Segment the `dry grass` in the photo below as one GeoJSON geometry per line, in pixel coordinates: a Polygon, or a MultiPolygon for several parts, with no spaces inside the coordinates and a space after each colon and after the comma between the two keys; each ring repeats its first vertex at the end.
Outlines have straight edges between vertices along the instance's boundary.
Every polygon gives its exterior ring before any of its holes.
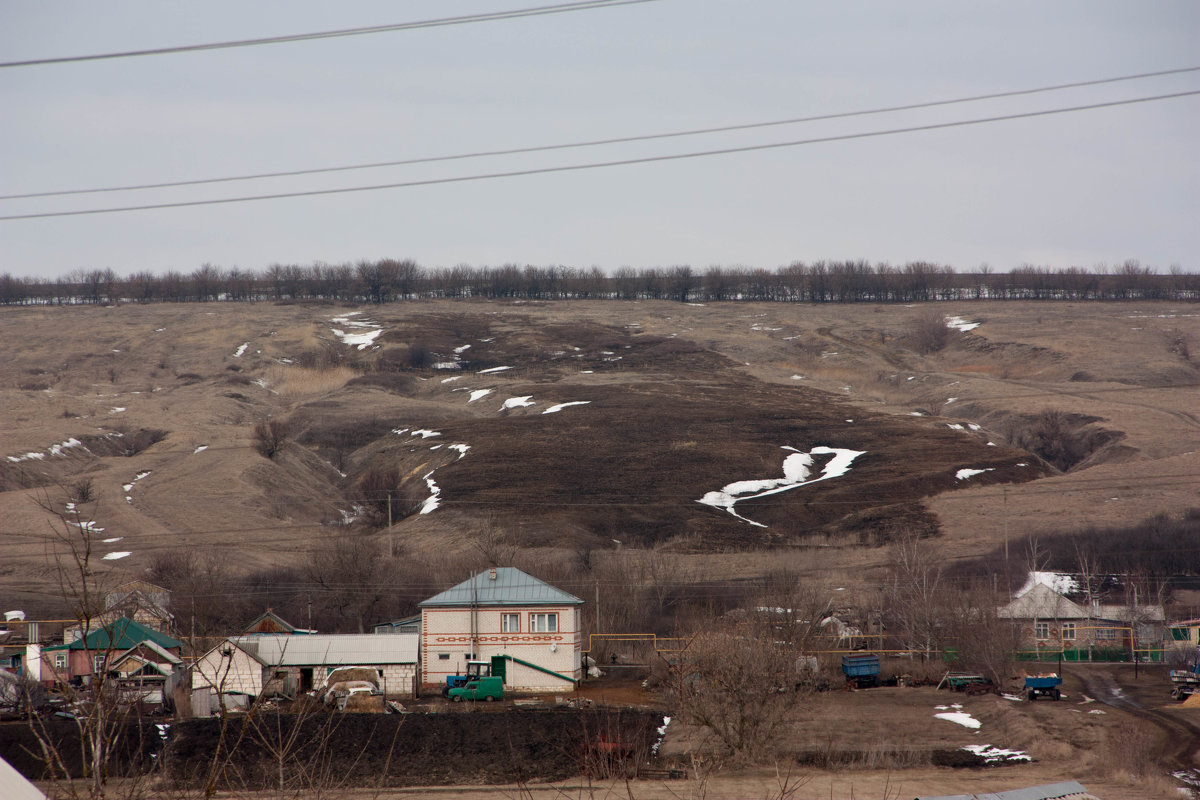
{"type": "Polygon", "coordinates": [[[267,370],[266,382],[285,399],[293,402],[316,398],[339,390],[356,377],[357,373],[349,367],[344,366],[321,369],[296,366],[275,366],[267,370]]]}

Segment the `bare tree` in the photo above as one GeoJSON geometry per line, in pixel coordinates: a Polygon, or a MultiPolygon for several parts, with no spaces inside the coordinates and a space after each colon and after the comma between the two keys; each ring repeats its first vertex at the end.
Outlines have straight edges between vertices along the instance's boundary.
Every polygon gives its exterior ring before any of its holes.
{"type": "Polygon", "coordinates": [[[943,567],[932,546],[915,535],[910,535],[898,541],[892,548],[890,570],[887,592],[887,607],[892,620],[904,638],[906,650],[921,652],[926,659],[939,648],[946,633],[945,626],[947,615],[943,567]]]}
{"type": "MultiPolygon", "coordinates": [[[[51,517],[47,551],[63,597],[69,603],[86,656],[90,656],[90,672],[79,682],[61,682],[56,689],[67,707],[78,738],[78,763],[72,745],[65,744],[48,719],[38,714],[32,703],[27,706],[26,721],[38,743],[45,773],[57,797],[103,799],[108,795],[107,781],[122,748],[128,749],[124,740],[136,719],[134,705],[122,697],[118,680],[106,670],[124,633],[118,620],[102,627],[105,573],[97,569],[98,528],[93,517],[85,517],[74,502],[53,503],[48,496],[36,501],[51,517]]],[[[131,797],[135,795],[140,781],[134,780],[122,788],[131,797]]]]}
{"type": "Polygon", "coordinates": [[[795,719],[809,697],[809,687],[798,679],[797,660],[802,652],[789,642],[776,640],[776,625],[756,615],[742,622],[694,633],[685,649],[678,653],[669,665],[665,691],[685,720],[700,727],[718,743],[733,764],[763,763],[776,755],[784,728],[795,719]]]}

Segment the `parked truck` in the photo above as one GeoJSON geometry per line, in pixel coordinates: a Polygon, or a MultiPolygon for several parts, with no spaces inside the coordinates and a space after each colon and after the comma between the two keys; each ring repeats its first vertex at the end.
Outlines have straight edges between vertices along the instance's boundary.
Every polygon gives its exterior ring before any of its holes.
{"type": "Polygon", "coordinates": [[[473,678],[489,677],[493,674],[491,661],[477,660],[471,660],[467,662],[465,674],[457,674],[447,676],[445,685],[442,689],[442,695],[449,698],[451,690],[463,687],[473,678]]]}
{"type": "Polygon", "coordinates": [[[466,700],[476,701],[481,700],[488,702],[503,699],[503,680],[498,676],[476,676],[468,679],[464,685],[449,689],[449,697],[452,701],[459,702],[466,700]]]}
{"type": "Polygon", "coordinates": [[[880,672],[880,661],[878,655],[870,653],[842,655],[842,670],[848,683],[852,682],[861,687],[870,687],[878,684],[880,672]]]}

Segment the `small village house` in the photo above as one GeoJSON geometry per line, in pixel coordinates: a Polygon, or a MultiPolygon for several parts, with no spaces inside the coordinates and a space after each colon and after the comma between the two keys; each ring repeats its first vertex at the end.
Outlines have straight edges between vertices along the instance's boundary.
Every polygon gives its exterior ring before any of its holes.
{"type": "Polygon", "coordinates": [[[1178,658],[1193,662],[1200,656],[1200,619],[1193,618],[1172,623],[1167,626],[1168,632],[1166,645],[1170,653],[1178,658]]]}
{"type": "MultiPolygon", "coordinates": [[[[233,639],[226,639],[196,659],[191,668],[192,710],[198,716],[208,716],[212,712],[214,701],[219,701],[227,708],[242,708],[264,693],[264,686],[269,686],[273,675],[269,665],[258,656],[256,646],[248,645],[244,647],[233,639]]],[[[282,691],[282,677],[277,690],[282,691]]]]}
{"type": "Polygon", "coordinates": [[[582,676],[581,607],[584,601],[513,567],[498,567],[483,572],[418,604],[421,611],[421,683],[424,688],[441,689],[449,675],[464,673],[468,661],[505,656],[505,690],[532,692],[573,690],[582,676]]]}
{"type": "Polygon", "coordinates": [[[1139,659],[1157,658],[1165,614],[1162,606],[1155,604],[1124,605],[1072,600],[1066,591],[1058,591],[1046,582],[1032,577],[1011,602],[997,609],[999,618],[1012,620],[1020,630],[1023,650],[1035,656],[1043,651],[1054,653],[1063,652],[1063,658],[1085,660],[1097,658],[1132,657],[1136,650],[1146,650],[1139,659]]]}
{"type": "Polygon", "coordinates": [[[100,672],[118,677],[123,686],[133,689],[157,684],[157,690],[169,692],[173,684],[173,675],[182,664],[181,657],[182,642],[128,618],[121,617],[85,635],[80,630],[73,640],[40,648],[40,678],[43,684],[87,684],[100,672]]]}

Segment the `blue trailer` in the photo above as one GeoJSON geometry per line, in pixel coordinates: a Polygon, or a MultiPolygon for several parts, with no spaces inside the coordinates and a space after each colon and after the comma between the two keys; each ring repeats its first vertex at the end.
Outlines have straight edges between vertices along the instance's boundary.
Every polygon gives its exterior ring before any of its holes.
{"type": "Polygon", "coordinates": [[[1060,687],[1063,679],[1057,674],[1037,676],[1026,676],[1025,681],[1025,688],[1027,699],[1034,702],[1039,696],[1050,697],[1055,700],[1060,699],[1061,695],[1060,687]]]}
{"type": "Polygon", "coordinates": [[[878,684],[880,672],[880,663],[878,655],[867,653],[842,656],[842,670],[848,683],[852,682],[861,687],[874,686],[878,684]]]}

